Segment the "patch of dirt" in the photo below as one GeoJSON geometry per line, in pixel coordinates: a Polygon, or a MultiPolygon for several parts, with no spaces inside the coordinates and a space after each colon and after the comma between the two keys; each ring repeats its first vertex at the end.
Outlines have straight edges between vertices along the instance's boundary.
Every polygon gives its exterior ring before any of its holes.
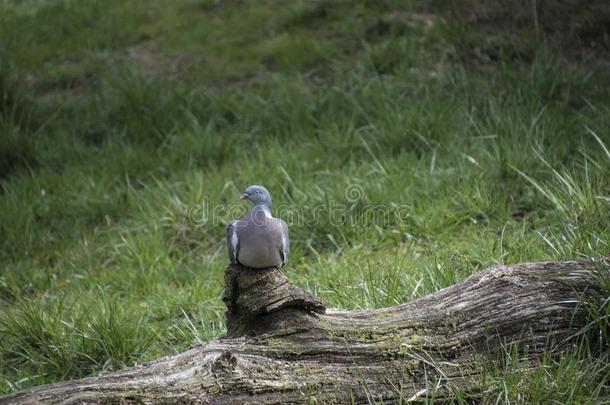
{"type": "Polygon", "coordinates": [[[486,2],[479,0],[472,0],[438,11],[447,16],[447,21],[458,20],[489,36],[491,43],[500,42],[502,36],[515,39],[529,32],[540,40],[554,42],[566,57],[575,62],[594,59],[603,64],[607,64],[610,59],[610,2],[606,0],[570,1],[562,0],[530,0],[526,2],[486,2]]]}
{"type": "Polygon", "coordinates": [[[85,71],[80,73],[68,74],[52,79],[46,79],[31,73],[27,73],[20,78],[20,81],[26,88],[37,96],[37,101],[43,104],[54,104],[58,99],[64,103],[70,101],[77,100],[87,93],[97,79],[94,73],[85,71]]]}
{"type": "Polygon", "coordinates": [[[404,35],[408,35],[410,31],[417,30],[421,30],[425,33],[430,31],[438,21],[443,18],[432,14],[407,12],[396,10],[392,12],[381,16],[366,29],[366,37],[369,42],[376,42],[383,38],[392,37],[396,37],[404,35]]]}
{"type": "Polygon", "coordinates": [[[151,41],[147,41],[127,48],[126,51],[127,56],[126,61],[128,64],[136,66],[138,71],[149,77],[156,77],[177,78],[184,72],[197,65],[204,64],[204,59],[203,55],[185,51],[174,52],[172,55],[163,55],[159,50],[155,43],[151,41]]]}

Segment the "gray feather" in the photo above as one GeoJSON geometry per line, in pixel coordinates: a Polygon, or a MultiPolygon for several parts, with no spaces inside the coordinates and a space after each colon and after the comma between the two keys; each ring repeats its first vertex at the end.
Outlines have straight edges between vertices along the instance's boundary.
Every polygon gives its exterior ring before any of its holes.
{"type": "Polygon", "coordinates": [[[287,224],[282,220],[281,219],[282,243],[280,253],[280,255],[282,260],[282,264],[281,267],[284,267],[287,263],[289,254],[289,250],[290,244],[287,224]]]}
{"type": "Polygon", "coordinates": [[[239,242],[236,231],[236,220],[233,220],[227,225],[226,230],[226,236],[227,242],[228,252],[230,263],[234,264],[238,263],[239,242]]]}

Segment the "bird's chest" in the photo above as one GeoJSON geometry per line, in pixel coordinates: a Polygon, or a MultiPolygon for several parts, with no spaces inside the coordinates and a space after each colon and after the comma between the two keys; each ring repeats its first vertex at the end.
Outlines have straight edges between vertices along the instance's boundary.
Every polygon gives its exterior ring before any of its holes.
{"type": "Polygon", "coordinates": [[[249,267],[260,268],[278,266],[281,264],[278,242],[275,234],[270,231],[269,227],[251,225],[238,231],[239,243],[239,249],[237,258],[240,263],[249,267]]]}

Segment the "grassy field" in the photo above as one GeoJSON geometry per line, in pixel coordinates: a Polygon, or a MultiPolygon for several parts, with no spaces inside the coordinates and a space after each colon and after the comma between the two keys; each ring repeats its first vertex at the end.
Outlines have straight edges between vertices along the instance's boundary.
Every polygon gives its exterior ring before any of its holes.
{"type": "MultiPolygon", "coordinates": [[[[116,369],[180,351],[223,334],[222,273],[227,263],[223,226],[247,207],[236,200],[247,185],[261,183],[270,189],[278,212],[291,225],[292,253],[286,272],[291,280],[315,293],[333,308],[372,308],[393,305],[439,290],[493,264],[596,257],[610,252],[610,76],[596,33],[598,10],[552,10],[570,15],[570,31],[547,22],[562,20],[549,13],[471,8],[487,18],[468,19],[462,9],[445,10],[439,1],[181,1],[0,0],[0,393],[116,369]]],[[[584,344],[560,359],[549,357],[540,369],[524,372],[515,361],[482,365],[481,382],[489,401],[581,403],[610,401],[607,340],[602,355],[584,344]]],[[[606,304],[595,317],[606,339],[610,309],[606,304]]]]}

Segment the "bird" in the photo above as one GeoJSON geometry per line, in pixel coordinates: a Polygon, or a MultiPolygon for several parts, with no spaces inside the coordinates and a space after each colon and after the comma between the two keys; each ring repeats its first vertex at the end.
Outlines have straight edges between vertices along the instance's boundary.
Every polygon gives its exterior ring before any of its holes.
{"type": "Polygon", "coordinates": [[[240,199],[250,201],[253,205],[249,212],[241,219],[231,221],[227,226],[227,242],[229,259],[232,264],[240,264],[249,268],[258,269],[274,267],[281,268],[285,266],[288,260],[289,248],[289,236],[287,224],[281,219],[273,217],[271,213],[272,202],[270,193],[264,186],[253,185],[246,188],[240,199]]]}

